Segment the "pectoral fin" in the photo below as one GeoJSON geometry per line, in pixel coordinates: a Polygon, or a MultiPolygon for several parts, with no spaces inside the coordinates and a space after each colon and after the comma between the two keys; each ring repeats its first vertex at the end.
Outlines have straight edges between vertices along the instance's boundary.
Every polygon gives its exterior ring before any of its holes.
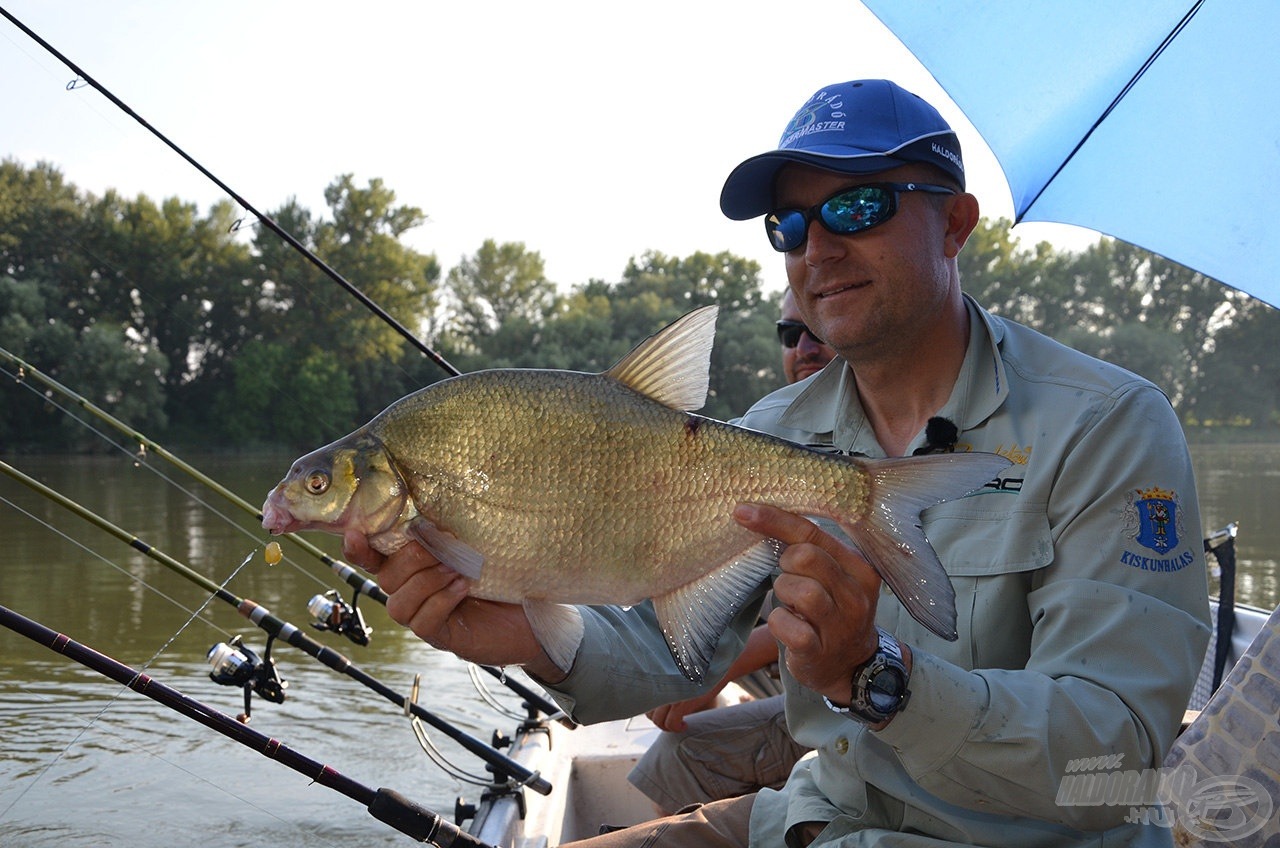
{"type": "Polygon", "coordinates": [[[408,535],[419,542],[442,563],[470,580],[479,580],[484,562],[484,555],[452,534],[441,530],[425,518],[419,518],[413,522],[408,531],[408,535]]]}
{"type": "Polygon", "coordinates": [[[656,615],[672,655],[680,669],[692,681],[701,683],[710,665],[717,645],[728,624],[747,602],[753,592],[777,567],[781,546],[776,540],[766,539],[758,542],[742,554],[701,578],[653,600],[656,615]]]}
{"type": "Polygon", "coordinates": [[[570,670],[584,634],[584,623],[580,612],[573,606],[542,601],[525,600],[524,609],[535,637],[553,663],[566,673],[570,670]]]}

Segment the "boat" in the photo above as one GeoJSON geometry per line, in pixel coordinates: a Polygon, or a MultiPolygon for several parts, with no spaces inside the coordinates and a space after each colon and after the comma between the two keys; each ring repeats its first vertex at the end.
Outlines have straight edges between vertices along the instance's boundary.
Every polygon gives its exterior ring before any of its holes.
{"type": "MultiPolygon", "coordinates": [[[[545,796],[507,785],[492,785],[475,805],[460,798],[454,809],[458,826],[470,821],[465,830],[486,845],[507,848],[545,848],[599,834],[601,827],[628,826],[656,818],[653,802],[627,781],[627,775],[660,732],[644,715],[587,726],[569,726],[548,716],[523,722],[513,735],[508,755],[550,782],[555,791],[545,796]]],[[[1213,533],[1204,541],[1222,569],[1223,597],[1210,599],[1213,635],[1184,719],[1184,735],[1213,708],[1214,680],[1229,681],[1231,671],[1254,643],[1265,632],[1272,651],[1280,651],[1277,626],[1266,627],[1271,618],[1280,623],[1280,612],[1233,602],[1234,540],[1238,528],[1233,524],[1213,533]],[[1228,634],[1224,642],[1230,646],[1219,656],[1216,648],[1220,633],[1228,634]],[[1229,620],[1233,625],[1226,631],[1218,628],[1229,620]]],[[[738,698],[742,692],[727,688],[723,697],[738,698]]],[[[1222,690],[1218,695],[1240,698],[1242,693],[1222,690]]],[[[1180,844],[1197,844],[1194,839],[1180,844]]]]}

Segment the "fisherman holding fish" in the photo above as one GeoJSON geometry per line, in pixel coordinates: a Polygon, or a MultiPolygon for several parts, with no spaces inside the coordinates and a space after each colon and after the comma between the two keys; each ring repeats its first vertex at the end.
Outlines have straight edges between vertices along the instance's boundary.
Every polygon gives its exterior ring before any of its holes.
{"type": "MultiPolygon", "coordinates": [[[[552,627],[532,580],[520,598],[486,582],[490,565],[505,569],[517,555],[481,542],[468,525],[476,507],[446,513],[428,503],[430,495],[480,498],[530,441],[473,457],[465,474],[447,475],[420,457],[429,452],[393,410],[342,442],[301,460],[264,506],[265,524],[275,531],[310,526],[343,532],[346,556],[377,574],[391,617],[431,644],[479,663],[524,665],[575,719],[589,724],[695,695],[724,673],[754,624],[767,588],[772,587],[768,626],[780,645],[789,729],[814,752],[796,764],[786,784],[585,841],[584,846],[1169,845],[1167,828],[1127,823],[1128,805],[1059,802],[1058,790],[1075,761],[1107,756],[1133,770],[1158,767],[1175,736],[1208,640],[1207,594],[1194,477],[1184,437],[1170,403],[1152,383],[989,313],[961,292],[956,257],[979,219],[978,201],[966,192],[959,141],[934,108],[889,81],[865,80],[830,85],[812,96],[789,123],[777,148],[739,164],[724,185],[720,207],[733,220],[764,216],[766,235],[781,254],[803,321],[841,356],[811,380],[784,387],[758,402],[742,419],[743,426],[857,461],[862,475],[786,453],[792,482],[809,479],[822,494],[808,499],[772,478],[728,510],[742,530],[786,545],[770,581],[747,591],[770,551],[751,545],[740,568],[729,550],[745,541],[715,524],[706,559],[726,564],[689,580],[705,593],[737,575],[749,601],[725,621],[690,617],[680,587],[657,586],[653,606],[619,598],[579,606],[552,627]],[[340,485],[348,490],[324,515],[298,516],[302,490],[321,498],[340,485]],[[930,504],[912,480],[920,453],[944,484],[930,504]],[[382,512],[349,493],[367,479],[384,489],[382,512]],[[829,491],[863,486],[863,507],[833,503],[829,491]],[[988,476],[971,484],[952,460],[967,456],[988,476]],[[705,633],[729,627],[708,655],[705,633]],[[994,453],[1012,462],[981,466],[994,453]]],[[[704,327],[695,313],[603,376],[668,407],[687,409],[693,398],[654,373],[704,327]]],[[[734,473],[730,464],[707,476],[704,452],[731,441],[763,476],[765,445],[690,415],[670,438],[688,456],[687,484],[734,473]]],[[[619,543],[638,560],[672,549],[660,524],[647,541],[588,521],[567,533],[619,543]]],[[[584,453],[629,424],[612,416],[629,402],[621,395],[597,406],[598,425],[579,434],[584,453]]],[[[669,479],[639,455],[619,502],[669,479]]],[[[682,511],[725,500],[715,493],[677,500],[682,511]]],[[[566,559],[541,563],[547,580],[581,564],[566,559]]],[[[530,521],[505,502],[491,501],[503,521],[530,521]]],[[[534,510],[562,546],[565,529],[534,510]]],[[[557,493],[537,489],[539,504],[557,493]]]]}

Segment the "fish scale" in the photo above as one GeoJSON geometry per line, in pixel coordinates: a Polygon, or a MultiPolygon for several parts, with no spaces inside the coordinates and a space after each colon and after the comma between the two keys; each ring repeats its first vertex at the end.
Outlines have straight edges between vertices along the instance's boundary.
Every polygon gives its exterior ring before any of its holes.
{"type": "Polygon", "coordinates": [[[978,453],[872,460],[820,453],[778,438],[692,414],[705,401],[716,308],[691,312],[646,341],[604,374],[532,369],[496,369],[450,378],[397,401],[361,429],[298,460],[263,505],[264,526],[273,531],[360,529],[385,554],[415,540],[469,580],[472,596],[524,605],[538,640],[558,666],[569,668],[581,634],[581,616],[565,605],[652,603],[677,665],[690,679],[702,680],[723,630],[777,567],[779,546],[740,527],[731,517],[738,503],[759,502],[837,521],[915,617],[943,638],[955,638],[954,591],[919,526],[922,509],[979,488],[1009,464],[1003,457],[978,453]]]}

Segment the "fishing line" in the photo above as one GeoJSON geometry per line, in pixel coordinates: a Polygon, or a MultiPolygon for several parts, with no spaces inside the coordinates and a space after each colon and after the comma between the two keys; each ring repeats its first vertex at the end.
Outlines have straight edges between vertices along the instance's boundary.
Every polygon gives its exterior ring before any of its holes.
{"type": "MultiPolygon", "coordinates": [[[[65,541],[121,573],[129,579],[193,617],[204,609],[193,610],[180,601],[167,594],[162,590],[150,584],[143,578],[134,574],[43,519],[0,494],[0,501],[59,536],[65,541]]],[[[229,639],[233,634],[210,621],[201,619],[210,627],[216,630],[229,639]]],[[[171,643],[171,639],[165,646],[171,643]]]]}
{"type": "MultiPolygon", "coordinates": [[[[201,615],[215,597],[211,594],[198,609],[193,610],[89,547],[48,522],[0,494],[0,501],[61,537],[66,541],[125,575],[129,579],[187,613],[190,617],[165,642],[142,667],[145,672],[197,618],[206,625],[229,639],[233,634],[201,615]]],[[[97,726],[100,720],[120,699],[129,687],[124,685],[95,715],[83,720],[81,729],[36,772],[14,798],[0,812],[0,821],[5,818],[79,742],[90,729],[104,730],[97,726]]],[[[249,799],[194,772],[137,742],[108,728],[104,731],[117,738],[129,741],[131,746],[172,767],[286,825],[297,826],[295,822],[289,821],[249,799]]],[[[222,583],[223,588],[233,580],[257,552],[256,548],[222,583]]],[[[431,760],[447,772],[452,773],[435,756],[431,760]]],[[[328,844],[335,844],[318,834],[310,834],[328,844]]],[[[43,698],[48,698],[40,693],[32,693],[43,698]]]]}
{"type": "Polygon", "coordinates": [[[433,812],[388,789],[374,790],[345,776],[328,766],[306,757],[280,743],[130,667],[48,628],[5,607],[0,605],[0,624],[28,638],[76,661],[274,760],[365,805],[371,816],[420,841],[428,841],[444,848],[457,844],[491,848],[433,812]]]}
{"type": "MultiPolygon", "coordinates": [[[[105,422],[137,443],[143,451],[149,450],[252,516],[260,522],[263,516],[258,508],[250,504],[212,478],[182,460],[158,443],[101,409],[85,398],[3,348],[0,348],[0,359],[8,360],[18,368],[18,374],[14,378],[51,405],[62,407],[26,383],[29,376],[56,392],[74,401],[80,408],[105,422]]],[[[284,535],[327,566],[341,579],[358,592],[368,595],[381,603],[385,603],[386,595],[376,583],[362,576],[350,566],[331,557],[313,544],[292,534],[284,535]]],[[[120,451],[132,457],[132,452],[120,445],[120,451]]],[[[234,522],[214,510],[213,512],[237,527],[234,522]]],[[[257,537],[239,528],[257,543],[257,537]]],[[[67,412],[72,417],[84,423],[79,417],[67,412]]],[[[291,559],[291,567],[299,568],[291,559]]],[[[149,463],[145,463],[149,469],[155,470],[149,463]]]]}
{"type": "MultiPolygon", "coordinates": [[[[186,463],[143,434],[133,429],[73,391],[1,347],[0,359],[7,359],[19,369],[20,375],[16,379],[25,384],[27,375],[51,389],[74,400],[81,408],[112,426],[138,443],[144,448],[148,448],[190,476],[208,486],[232,503],[261,521],[262,515],[260,511],[211,478],[186,463]]],[[[375,582],[366,578],[349,565],[330,557],[310,542],[293,534],[283,535],[328,566],[359,595],[364,594],[385,607],[387,595],[375,582]]],[[[479,666],[482,670],[499,680],[507,688],[523,698],[527,709],[540,711],[567,727],[574,727],[573,723],[555,703],[505,674],[502,670],[489,666],[479,666]]],[[[41,397],[46,397],[29,385],[27,387],[41,397]]]]}
{"type": "Polygon", "coordinates": [[[422,719],[483,760],[498,774],[508,775],[518,783],[544,795],[549,794],[553,786],[538,774],[405,697],[361,669],[340,653],[317,642],[291,623],[275,616],[264,606],[246,598],[240,598],[208,578],[42,483],[0,459],[0,470],[11,477],[120,539],[176,573],[211,592],[210,600],[214,597],[230,605],[269,636],[262,664],[252,669],[253,677],[236,683],[245,687],[246,718],[248,714],[251,689],[271,701],[282,702],[285,684],[276,677],[269,655],[273,639],[279,639],[309,655],[331,669],[350,677],[416,717],[422,719]]]}
{"type": "MultiPolygon", "coordinates": [[[[167,475],[163,471],[146,461],[146,457],[115,441],[111,437],[52,398],[42,393],[25,380],[23,375],[17,374],[0,365],[0,373],[10,377],[45,402],[59,410],[129,458],[135,466],[144,468],[187,496],[240,533],[250,539],[256,545],[260,545],[260,539],[252,532],[238,523],[193,491],[167,475]]],[[[310,570],[289,559],[290,567],[320,585],[327,585],[310,570]]],[[[0,357],[7,352],[0,348],[0,357]]],[[[145,453],[146,448],[142,445],[140,452],[145,453]]]]}
{"type": "Polygon", "coordinates": [[[398,321],[272,219],[260,211],[142,117],[89,74],[1,6],[0,13],[32,39],[120,109],[132,118],[226,193],[242,207],[323,273],[339,285],[397,333],[450,375],[455,376],[462,373],[414,335],[398,321]]]}
{"type": "MultiPolygon", "coordinates": [[[[61,750],[57,751],[54,755],[32,778],[16,797],[0,814],[0,818],[4,817],[26,794],[40,782],[43,778],[80,740],[116,703],[131,686],[125,684],[117,691],[115,695],[84,723],[83,727],[73,736],[61,750]]],[[[140,677],[149,668],[208,606],[215,596],[211,595],[194,611],[188,610],[180,604],[177,605],[189,613],[189,617],[153,654],[141,667],[140,677]]],[[[252,553],[232,572],[223,585],[233,579],[250,560],[252,553]]],[[[30,516],[43,524],[48,525],[34,516],[30,516]]],[[[113,563],[109,563],[119,570],[124,571],[113,563]]],[[[215,627],[212,622],[204,622],[215,627]]],[[[75,541],[58,532],[69,540],[75,541]]],[[[161,593],[157,592],[162,597],[166,597],[161,593]]],[[[25,510],[19,510],[29,515],[25,510]]]]}

